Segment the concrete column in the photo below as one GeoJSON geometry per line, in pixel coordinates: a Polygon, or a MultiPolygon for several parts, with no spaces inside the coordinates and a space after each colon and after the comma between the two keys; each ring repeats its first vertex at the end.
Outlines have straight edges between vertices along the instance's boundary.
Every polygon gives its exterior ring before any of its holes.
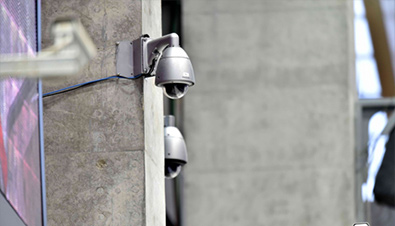
{"type": "MultiPolygon", "coordinates": [[[[141,79],[132,81],[115,79],[44,99],[44,115],[48,224],[54,225],[165,225],[163,121],[162,91],[153,85],[153,78],[141,79]]],[[[160,36],[161,29],[160,0],[73,0],[69,1],[55,0],[42,2],[43,47],[50,45],[49,25],[56,17],[68,15],[79,17],[98,48],[98,57],[78,76],[57,81],[44,81],[44,92],[50,91],[76,84],[110,76],[115,74],[115,53],[117,41],[135,39],[147,32],[153,37],[160,36]]]]}
{"type": "Polygon", "coordinates": [[[297,225],[312,226],[353,225],[355,216],[354,187],[354,103],[356,95],[354,70],[353,15],[352,0],[327,0],[323,1],[305,0],[248,0],[244,1],[234,0],[185,0],[183,7],[183,42],[194,66],[197,85],[191,89],[185,99],[185,112],[184,131],[189,153],[189,161],[185,168],[185,192],[186,226],[207,225],[297,225]]]}

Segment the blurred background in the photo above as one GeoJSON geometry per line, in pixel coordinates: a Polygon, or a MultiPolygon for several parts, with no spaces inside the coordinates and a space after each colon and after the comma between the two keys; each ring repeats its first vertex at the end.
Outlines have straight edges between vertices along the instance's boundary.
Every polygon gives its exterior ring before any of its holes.
{"type": "MultiPolygon", "coordinates": [[[[173,180],[166,180],[167,225],[195,226],[202,225],[351,225],[356,221],[368,221],[373,226],[395,225],[394,196],[387,196],[378,203],[374,193],[376,176],[384,160],[393,166],[395,158],[390,156],[383,158],[394,136],[381,135],[394,106],[395,86],[394,80],[395,62],[395,0],[329,0],[319,1],[307,0],[287,1],[257,0],[240,1],[232,0],[162,0],[162,34],[173,32],[181,34],[181,43],[188,53],[193,63],[198,85],[192,88],[184,99],[179,101],[165,100],[165,114],[172,114],[176,116],[178,126],[185,136],[188,148],[189,162],[180,176],[173,180]]],[[[393,171],[383,181],[388,182],[384,191],[391,192],[390,188],[394,189],[395,177],[393,171]]]]}

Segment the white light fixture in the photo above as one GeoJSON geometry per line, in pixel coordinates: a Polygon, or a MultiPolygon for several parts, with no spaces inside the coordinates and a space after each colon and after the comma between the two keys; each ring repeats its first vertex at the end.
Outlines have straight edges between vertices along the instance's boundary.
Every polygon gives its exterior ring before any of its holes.
{"type": "Polygon", "coordinates": [[[57,19],[52,25],[52,34],[54,38],[54,44],[51,46],[38,52],[36,56],[30,56],[25,53],[21,55],[13,54],[0,55],[0,77],[6,76],[34,78],[41,77],[52,77],[73,75],[79,72],[87,62],[96,55],[96,48],[80,21],[73,19],[68,18],[64,19],[57,19]]]}

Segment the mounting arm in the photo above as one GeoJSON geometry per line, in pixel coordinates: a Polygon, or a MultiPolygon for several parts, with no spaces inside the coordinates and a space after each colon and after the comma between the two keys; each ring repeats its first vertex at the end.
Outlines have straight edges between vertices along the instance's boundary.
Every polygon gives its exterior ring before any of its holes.
{"type": "Polygon", "coordinates": [[[149,58],[149,63],[152,59],[152,54],[157,51],[154,50],[157,50],[158,52],[162,52],[164,48],[168,46],[173,47],[178,47],[179,45],[179,37],[176,33],[172,33],[167,35],[166,35],[156,39],[149,39],[146,44],[146,54],[149,58]]]}

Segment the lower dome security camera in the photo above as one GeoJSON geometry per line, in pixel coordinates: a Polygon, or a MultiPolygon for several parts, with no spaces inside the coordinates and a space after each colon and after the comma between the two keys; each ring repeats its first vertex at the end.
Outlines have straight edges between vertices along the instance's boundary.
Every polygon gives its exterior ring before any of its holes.
{"type": "Polygon", "coordinates": [[[187,154],[187,150],[185,142],[183,137],[181,133],[175,125],[175,117],[171,115],[166,115],[168,116],[164,116],[164,125],[165,161],[165,179],[172,179],[178,176],[181,171],[182,167],[187,163],[188,159],[187,154]]]}

